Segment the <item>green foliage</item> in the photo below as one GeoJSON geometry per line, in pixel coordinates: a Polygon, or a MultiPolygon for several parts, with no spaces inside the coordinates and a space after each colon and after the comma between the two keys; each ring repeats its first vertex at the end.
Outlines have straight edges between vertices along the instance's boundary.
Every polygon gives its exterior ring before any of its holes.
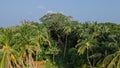
{"type": "Polygon", "coordinates": [[[47,61],[49,62],[45,63],[46,68],[58,68],[58,66],[54,63],[51,61],[47,61]]]}
{"type": "Polygon", "coordinates": [[[117,24],[108,22],[104,23],[90,22],[80,23],[71,19],[71,16],[67,16],[60,13],[49,13],[40,18],[40,21],[43,23],[39,23],[32,21],[33,22],[28,21],[24,21],[21,25],[17,26],[13,26],[5,28],[0,28],[0,68],[3,68],[8,66],[12,68],[25,68],[34,67],[34,61],[45,61],[46,68],[120,68],[120,24],[117,24]]]}

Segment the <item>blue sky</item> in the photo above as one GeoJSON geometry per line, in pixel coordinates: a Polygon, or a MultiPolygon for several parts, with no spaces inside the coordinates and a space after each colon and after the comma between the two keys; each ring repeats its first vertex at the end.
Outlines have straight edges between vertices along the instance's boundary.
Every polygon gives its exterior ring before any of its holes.
{"type": "Polygon", "coordinates": [[[46,14],[46,13],[51,12],[60,12],[66,15],[68,15],[72,16],[74,20],[76,20],[80,22],[90,21],[107,22],[119,23],[120,25],[120,0],[0,0],[0,27],[5,27],[17,25],[22,24],[19,22],[26,20],[32,21],[36,21],[39,22],[39,18],[46,14]]]}

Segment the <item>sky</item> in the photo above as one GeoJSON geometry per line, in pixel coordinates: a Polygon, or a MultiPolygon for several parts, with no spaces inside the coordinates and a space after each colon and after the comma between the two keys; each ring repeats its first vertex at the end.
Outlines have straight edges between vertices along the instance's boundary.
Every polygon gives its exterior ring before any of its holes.
{"type": "Polygon", "coordinates": [[[40,22],[39,19],[39,18],[48,13],[54,13],[59,12],[65,14],[63,15],[71,16],[74,18],[72,19],[81,22],[91,21],[106,22],[111,22],[120,24],[120,0],[0,0],[0,27],[7,27],[11,26],[20,25],[22,21],[27,20],[27,21],[31,21],[40,22]]]}

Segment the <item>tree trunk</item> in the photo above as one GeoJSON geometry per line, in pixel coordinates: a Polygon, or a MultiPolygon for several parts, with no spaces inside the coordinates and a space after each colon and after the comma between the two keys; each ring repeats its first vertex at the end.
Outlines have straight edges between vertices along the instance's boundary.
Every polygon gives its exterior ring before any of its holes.
{"type": "Polygon", "coordinates": [[[6,68],[12,68],[11,62],[9,57],[7,55],[7,59],[6,66],[7,64],[6,68]]]}
{"type": "Polygon", "coordinates": [[[93,68],[91,63],[89,59],[88,47],[87,50],[87,59],[90,66],[90,68],[93,68]]]}
{"type": "Polygon", "coordinates": [[[30,68],[34,68],[34,62],[32,56],[32,54],[27,55],[29,56],[29,64],[30,68]]]}
{"type": "Polygon", "coordinates": [[[64,53],[63,57],[65,58],[66,53],[67,43],[67,34],[66,37],[64,49],[64,53]]]}
{"type": "Polygon", "coordinates": [[[53,53],[53,64],[55,61],[55,55],[53,53]]]}
{"type": "MultiPolygon", "coordinates": [[[[93,58],[92,60],[93,64],[92,62],[92,67],[94,68],[95,64],[95,59],[93,58]]],[[[92,49],[92,53],[93,55],[93,51],[92,49]]]]}
{"type": "Polygon", "coordinates": [[[64,46],[64,43],[62,42],[61,37],[58,33],[57,35],[58,41],[63,49],[64,46]]]}

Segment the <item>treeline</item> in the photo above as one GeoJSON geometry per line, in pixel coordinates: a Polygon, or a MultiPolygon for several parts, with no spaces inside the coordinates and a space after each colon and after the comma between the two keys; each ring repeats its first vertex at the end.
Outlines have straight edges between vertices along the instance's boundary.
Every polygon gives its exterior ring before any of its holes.
{"type": "Polygon", "coordinates": [[[39,19],[42,23],[38,23],[33,21],[32,22],[28,21],[24,21],[21,25],[8,27],[6,28],[0,28],[0,68],[26,68],[35,68],[35,64],[33,64],[33,62],[38,61],[47,60],[45,64],[47,68],[120,68],[120,24],[117,24],[108,22],[104,23],[92,22],[79,23],[78,21],[74,21],[71,16],[66,16],[60,13],[48,13],[39,19]]]}

